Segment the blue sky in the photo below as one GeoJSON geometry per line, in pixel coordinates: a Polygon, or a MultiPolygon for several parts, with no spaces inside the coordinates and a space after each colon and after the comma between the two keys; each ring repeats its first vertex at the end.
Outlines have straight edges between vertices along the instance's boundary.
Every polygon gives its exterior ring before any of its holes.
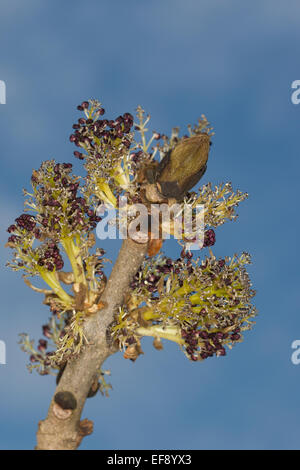
{"type": "MultiPolygon", "coordinates": [[[[7,365],[0,365],[0,449],[29,449],[34,447],[37,422],[45,416],[55,386],[53,378],[29,374],[25,367],[27,358],[17,345],[18,333],[27,331],[37,340],[40,336],[40,326],[48,319],[48,309],[40,303],[42,299],[23,284],[20,276],[3,267],[10,253],[3,247],[7,237],[6,228],[23,210],[22,188],[27,186],[33,168],[37,168],[42,160],[54,158],[58,161],[71,161],[80,172],[80,164],[72,158],[73,147],[68,140],[73,122],[79,117],[75,106],[85,99],[98,98],[111,116],[132,112],[139,103],[152,115],[152,129],[167,133],[177,124],[183,129],[204,113],[213,124],[216,133],[204,182],[232,181],[233,187],[249,193],[249,198],[238,209],[239,219],[218,229],[214,254],[221,256],[248,251],[252,254],[253,263],[249,270],[257,294],[255,301],[259,314],[255,328],[224,358],[210,359],[199,364],[189,362],[175,345],[167,343],[162,353],[154,350],[147,339],[144,343],[145,354],[133,364],[117,354],[107,361],[113,387],[110,398],[97,397],[87,402],[83,416],[94,420],[95,432],[82,443],[81,449],[299,449],[299,399],[300,367],[291,363],[291,342],[300,338],[298,219],[299,183],[299,141],[300,107],[291,103],[291,83],[300,78],[298,49],[300,10],[299,1],[262,0],[247,3],[234,0],[164,0],[103,2],[93,0],[77,1],[2,0],[0,10],[0,77],[7,85],[7,103],[0,106],[1,248],[1,296],[0,339],[7,343],[7,365]]],[[[112,242],[105,247],[114,259],[118,245],[112,242]]],[[[168,252],[176,256],[175,243],[171,244],[168,252]]]]}

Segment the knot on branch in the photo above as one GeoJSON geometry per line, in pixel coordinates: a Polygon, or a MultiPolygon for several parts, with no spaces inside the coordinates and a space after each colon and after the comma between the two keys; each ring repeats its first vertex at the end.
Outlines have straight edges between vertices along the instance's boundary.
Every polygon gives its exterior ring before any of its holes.
{"type": "Polygon", "coordinates": [[[63,410],[75,410],[77,407],[77,401],[73,394],[71,392],[67,391],[60,391],[62,392],[57,392],[54,397],[54,400],[56,404],[60,406],[63,410]]]}

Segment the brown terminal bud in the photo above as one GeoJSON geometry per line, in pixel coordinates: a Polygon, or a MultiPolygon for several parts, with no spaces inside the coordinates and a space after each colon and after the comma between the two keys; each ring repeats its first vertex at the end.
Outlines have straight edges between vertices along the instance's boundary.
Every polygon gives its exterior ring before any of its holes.
{"type": "Polygon", "coordinates": [[[208,159],[210,144],[210,137],[207,133],[202,133],[182,140],[175,146],[173,150],[169,151],[161,161],[158,166],[156,176],[156,182],[160,192],[163,196],[168,198],[172,197],[178,200],[182,199],[187,191],[191,189],[200,179],[205,174],[208,159]]]}

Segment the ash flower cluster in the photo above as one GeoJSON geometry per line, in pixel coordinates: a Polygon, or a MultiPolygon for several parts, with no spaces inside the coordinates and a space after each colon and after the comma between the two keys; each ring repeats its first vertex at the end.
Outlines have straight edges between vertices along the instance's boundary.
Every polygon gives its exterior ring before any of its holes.
{"type": "Polygon", "coordinates": [[[217,259],[212,255],[201,262],[198,258],[195,262],[190,261],[193,254],[182,252],[181,257],[175,261],[158,257],[156,263],[147,261],[137,275],[131,286],[132,290],[126,305],[121,309],[117,322],[112,328],[112,336],[121,348],[133,348],[133,344],[140,344],[141,336],[152,336],[156,338],[163,338],[174,341],[179,344],[189,359],[194,361],[201,360],[214,356],[224,356],[226,352],[225,346],[231,347],[242,340],[242,332],[251,328],[256,311],[250,302],[255,293],[252,289],[245,265],[250,263],[250,256],[244,252],[240,257],[217,259]]]}
{"type": "MultiPolygon", "coordinates": [[[[73,124],[74,133],[70,137],[71,142],[85,150],[89,156],[96,156],[96,158],[103,158],[103,153],[108,153],[110,149],[116,148],[118,146],[129,148],[131,143],[131,137],[130,133],[133,122],[133,116],[129,113],[125,113],[113,120],[99,119],[106,112],[99,102],[94,99],[89,102],[85,101],[76,108],[80,111],[84,111],[85,117],[78,118],[78,123],[73,124]]],[[[79,155],[75,150],[74,156],[80,159],[86,158],[84,154],[79,155]]]]}
{"type": "Polygon", "coordinates": [[[39,339],[36,348],[34,344],[34,340],[29,339],[29,335],[24,333],[20,334],[20,339],[19,344],[21,345],[21,349],[28,354],[30,363],[26,366],[31,373],[34,369],[41,375],[47,375],[55,373],[54,371],[59,370],[60,365],[52,361],[56,350],[59,346],[61,337],[65,334],[65,327],[68,323],[70,315],[58,317],[55,313],[53,313],[48,323],[43,325],[42,328],[43,338],[39,339]]]}
{"type": "Polygon", "coordinates": [[[217,186],[213,189],[211,183],[209,183],[200,187],[198,193],[192,193],[189,202],[194,206],[201,204],[204,204],[204,217],[206,226],[216,227],[224,224],[226,220],[235,220],[237,217],[235,210],[239,203],[243,201],[248,197],[248,193],[243,193],[238,190],[234,193],[231,183],[221,184],[217,186]]]}
{"type": "MultiPolygon", "coordinates": [[[[52,160],[44,162],[38,170],[34,170],[31,178],[32,192],[24,191],[26,197],[25,208],[32,211],[34,215],[25,213],[15,219],[14,223],[8,227],[9,236],[7,244],[13,251],[13,260],[6,264],[14,270],[23,271],[26,284],[34,290],[45,294],[45,304],[49,305],[52,313],[61,316],[64,321],[72,319],[69,326],[66,322],[61,328],[61,334],[55,341],[56,347],[67,344],[64,351],[67,357],[79,349],[83,342],[81,317],[95,311],[99,308],[99,300],[105,282],[105,278],[102,268],[104,250],[98,248],[94,254],[91,250],[95,242],[95,238],[92,232],[101,219],[80,186],[79,178],[71,173],[72,165],[68,163],[58,163],[52,160]],[[40,276],[50,289],[40,289],[33,286],[28,280],[28,276],[40,276]],[[62,272],[67,258],[72,268],[72,272],[62,272]]],[[[56,357],[54,353],[46,359],[39,353],[35,362],[45,362],[54,365],[62,360],[62,355],[56,357]]]]}
{"type": "Polygon", "coordinates": [[[78,123],[73,124],[74,133],[70,136],[70,140],[83,151],[74,151],[74,156],[81,160],[85,160],[85,165],[88,175],[86,187],[86,192],[93,197],[97,196],[99,203],[99,199],[116,207],[116,196],[124,189],[129,189],[130,185],[130,165],[128,161],[129,149],[132,145],[133,137],[131,130],[133,123],[133,116],[127,112],[113,120],[99,119],[106,112],[99,101],[95,100],[85,101],[76,108],[80,111],[83,111],[85,116],[78,119],[78,123]]]}
{"type": "MultiPolygon", "coordinates": [[[[61,362],[54,361],[57,355],[56,350],[61,347],[61,339],[65,336],[67,328],[70,324],[71,316],[70,312],[67,316],[57,316],[57,312],[54,312],[48,323],[42,326],[43,338],[39,339],[36,346],[34,344],[34,340],[31,340],[28,335],[24,333],[20,334],[20,338],[19,342],[22,351],[26,352],[29,356],[29,362],[27,368],[31,374],[34,370],[43,376],[48,375],[56,375],[56,382],[58,383],[63,372],[67,362],[65,357],[61,362]]],[[[89,393],[88,397],[92,397],[99,391],[104,396],[108,397],[111,386],[107,381],[106,383],[105,375],[110,375],[110,370],[100,370],[98,382],[94,384],[89,393]]]]}

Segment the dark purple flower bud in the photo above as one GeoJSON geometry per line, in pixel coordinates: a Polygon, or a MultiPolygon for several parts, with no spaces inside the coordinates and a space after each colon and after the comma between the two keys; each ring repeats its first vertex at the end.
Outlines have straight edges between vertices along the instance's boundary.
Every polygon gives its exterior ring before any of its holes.
{"type": "Polygon", "coordinates": [[[62,259],[58,260],[57,260],[55,264],[56,265],[56,269],[59,270],[60,270],[64,267],[64,263],[62,259]]]}
{"type": "Polygon", "coordinates": [[[124,126],[123,130],[125,134],[129,133],[131,129],[131,124],[129,124],[128,122],[124,124],[124,126]]]}
{"type": "Polygon", "coordinates": [[[38,239],[41,237],[41,232],[37,227],[34,231],[35,238],[38,239]]]}
{"type": "Polygon", "coordinates": [[[162,268],[162,272],[166,274],[170,273],[171,271],[170,267],[168,266],[163,266],[162,268]]]}
{"type": "Polygon", "coordinates": [[[60,172],[60,164],[57,163],[54,167],[53,169],[54,173],[59,174],[60,172]]]}
{"type": "Polygon", "coordinates": [[[216,354],[218,356],[224,356],[226,355],[226,351],[224,347],[222,347],[219,349],[218,350],[216,354]]]}
{"type": "Polygon", "coordinates": [[[48,324],[42,326],[43,335],[47,337],[47,338],[51,338],[51,332],[50,328],[48,324]]]}
{"type": "Polygon", "coordinates": [[[241,336],[239,334],[235,333],[231,335],[231,339],[234,341],[235,341],[239,340],[241,336]]]}
{"type": "Polygon", "coordinates": [[[116,118],[115,123],[120,125],[121,124],[124,122],[124,118],[122,116],[118,116],[118,118],[116,118]]]}
{"type": "Polygon", "coordinates": [[[130,147],[131,143],[128,139],[124,139],[122,142],[125,147],[128,148],[130,147]]]}
{"type": "Polygon", "coordinates": [[[38,178],[34,175],[32,175],[31,178],[31,182],[37,184],[38,182],[38,178]]]}
{"type": "Polygon", "coordinates": [[[199,337],[203,339],[207,339],[208,337],[208,333],[205,331],[200,331],[199,333],[199,337]]]}
{"type": "Polygon", "coordinates": [[[49,262],[50,263],[46,263],[48,264],[46,265],[48,270],[51,272],[54,270],[54,265],[53,264],[49,262]]]}
{"type": "Polygon", "coordinates": [[[85,199],[81,197],[77,197],[76,200],[77,203],[84,206],[86,204],[85,199]]]}
{"type": "Polygon", "coordinates": [[[7,230],[8,233],[10,233],[16,230],[16,226],[14,225],[10,225],[7,230]]]}
{"type": "Polygon", "coordinates": [[[204,236],[204,242],[203,247],[213,246],[214,245],[216,240],[215,233],[213,229],[208,229],[210,230],[205,231],[204,236]]]}
{"type": "Polygon", "coordinates": [[[117,137],[121,139],[122,139],[122,138],[124,134],[122,130],[120,129],[119,129],[116,134],[117,137]]]}
{"type": "Polygon", "coordinates": [[[78,107],[77,105],[77,110],[82,111],[85,109],[80,105],[78,107]]]}
{"type": "Polygon", "coordinates": [[[89,106],[89,102],[88,101],[84,101],[81,103],[81,107],[84,109],[87,109],[89,106]]]}
{"type": "Polygon", "coordinates": [[[76,158],[78,158],[82,160],[84,158],[82,154],[83,153],[81,153],[77,151],[73,151],[75,152],[73,153],[76,158]]]}
{"type": "Polygon", "coordinates": [[[126,121],[133,122],[133,116],[129,113],[124,113],[123,115],[123,119],[126,121]]]}
{"type": "Polygon", "coordinates": [[[195,347],[196,345],[197,347],[198,342],[196,338],[190,338],[188,342],[189,342],[190,345],[195,347]]]}

